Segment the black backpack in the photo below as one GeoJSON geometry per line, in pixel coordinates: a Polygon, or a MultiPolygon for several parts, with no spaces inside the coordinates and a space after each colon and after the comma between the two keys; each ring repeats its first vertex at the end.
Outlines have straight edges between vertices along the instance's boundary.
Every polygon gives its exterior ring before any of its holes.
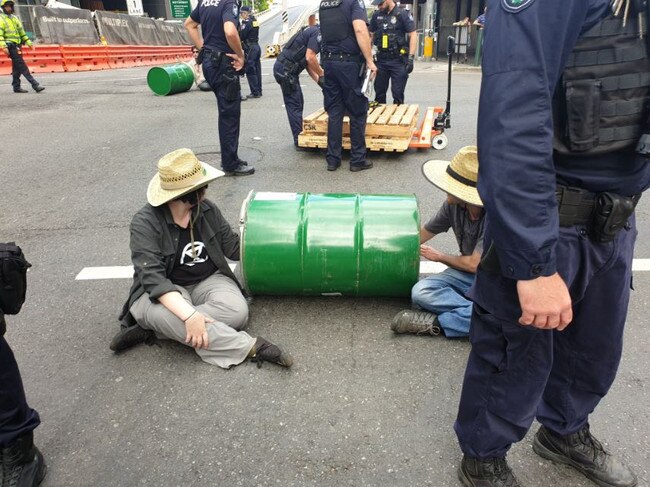
{"type": "Polygon", "coordinates": [[[7,243],[0,243],[0,313],[16,315],[20,310],[25,300],[26,294],[26,275],[27,269],[32,266],[26,259],[20,247],[13,242],[7,243]]]}

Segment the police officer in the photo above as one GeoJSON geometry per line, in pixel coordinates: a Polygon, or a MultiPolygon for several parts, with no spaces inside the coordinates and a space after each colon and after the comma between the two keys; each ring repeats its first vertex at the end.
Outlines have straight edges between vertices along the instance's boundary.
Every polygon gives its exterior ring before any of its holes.
{"type": "Polygon", "coordinates": [[[15,93],[27,93],[27,91],[21,88],[20,76],[23,75],[37,93],[43,91],[44,89],[31,74],[22,56],[21,47],[23,45],[33,49],[33,45],[27,36],[20,20],[14,13],[14,2],[11,0],[3,0],[0,4],[2,11],[0,14],[0,48],[12,61],[12,86],[15,93]]]}
{"type": "Polygon", "coordinates": [[[466,486],[519,486],[504,457],[511,445],[524,437],[535,417],[542,424],[533,439],[533,450],[543,458],[572,466],[600,486],[633,487],[637,482],[634,472],[606,451],[590,432],[589,415],[608,392],[620,361],[632,272],[631,268],[636,231],[633,210],[642,192],[650,185],[648,107],[650,99],[650,67],[645,20],[638,22],[637,2],[625,0],[501,0],[490,3],[490,26],[485,36],[478,124],[479,171],[478,188],[486,210],[485,250],[471,295],[474,304],[470,336],[472,347],[467,366],[455,429],[464,455],[458,475],[466,486]]]}
{"type": "Polygon", "coordinates": [[[261,72],[261,50],[258,42],[259,38],[259,23],[255,16],[251,14],[251,6],[243,6],[241,9],[241,27],[240,36],[242,44],[246,57],[246,75],[250,90],[249,98],[258,98],[262,96],[261,72]]]}
{"type": "Polygon", "coordinates": [[[320,53],[321,45],[321,34],[319,25],[308,25],[302,29],[288,40],[275,63],[273,69],[274,77],[280,85],[289,122],[293,137],[294,145],[298,151],[302,149],[298,147],[298,136],[302,130],[304,100],[299,80],[300,73],[306,69],[311,78],[319,85],[323,86],[323,71],[316,56],[320,53]]]}
{"type": "Polygon", "coordinates": [[[373,0],[372,4],[377,6],[377,10],[373,13],[370,23],[370,30],[373,36],[373,42],[377,50],[377,75],[374,86],[376,95],[375,101],[382,104],[386,104],[386,95],[390,79],[393,103],[398,104],[404,103],[404,93],[409,74],[412,72],[417,45],[417,35],[415,31],[415,23],[411,14],[407,11],[397,6],[393,0],[373,0]]]}
{"type": "Polygon", "coordinates": [[[254,168],[238,157],[238,149],[241,108],[241,92],[239,76],[244,68],[245,59],[239,36],[239,5],[237,0],[201,0],[185,22],[185,26],[194,45],[201,50],[196,63],[202,63],[204,75],[216,96],[218,111],[218,127],[221,152],[222,168],[228,176],[243,176],[253,174],[254,168]],[[199,24],[202,28],[202,38],[198,28],[199,24]]]}
{"type": "Polygon", "coordinates": [[[371,71],[371,77],[375,77],[377,69],[372,58],[370,38],[367,26],[367,16],[363,0],[320,0],[319,15],[321,24],[322,46],[321,60],[324,71],[324,107],[328,114],[327,158],[327,171],[335,171],[341,164],[343,118],[346,111],[350,118],[350,136],[351,142],[350,171],[358,171],[371,168],[373,163],[366,161],[365,130],[368,106],[368,100],[361,91],[366,68],[371,71]]]}

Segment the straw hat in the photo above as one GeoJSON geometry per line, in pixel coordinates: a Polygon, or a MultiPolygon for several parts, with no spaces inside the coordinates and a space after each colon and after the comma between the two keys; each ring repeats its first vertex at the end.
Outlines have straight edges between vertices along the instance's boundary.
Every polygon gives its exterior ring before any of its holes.
{"type": "Polygon", "coordinates": [[[164,155],[158,162],[158,171],[150,181],[147,191],[147,199],[152,206],[157,207],[178,197],[188,193],[224,175],[223,172],[205,163],[200,162],[192,150],[183,148],[164,155]]]}
{"type": "Polygon", "coordinates": [[[422,169],[424,176],[437,187],[446,192],[468,203],[478,206],[484,206],[477,191],[478,163],[477,146],[467,146],[460,149],[451,162],[439,160],[431,160],[424,163],[422,169]]]}

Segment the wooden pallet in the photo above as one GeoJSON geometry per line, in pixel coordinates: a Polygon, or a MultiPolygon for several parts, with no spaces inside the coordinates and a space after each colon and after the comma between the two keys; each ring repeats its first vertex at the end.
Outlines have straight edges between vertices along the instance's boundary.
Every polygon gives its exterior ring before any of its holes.
{"type": "MultiPolygon", "coordinates": [[[[413,134],[416,130],[419,116],[419,105],[379,105],[369,110],[366,126],[366,148],[372,151],[392,151],[402,152],[407,150],[411,141],[413,134]]],[[[302,147],[312,147],[323,148],[327,147],[327,133],[328,115],[323,108],[303,118],[303,131],[299,136],[298,144],[302,147]]],[[[350,137],[349,117],[345,116],[343,123],[343,148],[350,149],[350,137]]]]}

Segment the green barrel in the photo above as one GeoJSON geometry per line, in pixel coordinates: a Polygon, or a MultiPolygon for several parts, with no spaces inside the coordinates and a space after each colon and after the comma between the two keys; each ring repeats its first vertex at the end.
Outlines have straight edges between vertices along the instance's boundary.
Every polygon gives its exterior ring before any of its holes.
{"type": "Polygon", "coordinates": [[[241,216],[241,265],[245,288],[252,294],[289,295],[404,296],[408,296],[419,275],[419,212],[415,195],[382,195],[251,192],[242,205],[241,216]]]}
{"type": "Polygon", "coordinates": [[[177,64],[151,68],[147,75],[147,83],[150,89],[156,94],[162,96],[170,95],[186,91],[190,89],[194,82],[194,71],[188,64],[182,63],[177,64]]]}

